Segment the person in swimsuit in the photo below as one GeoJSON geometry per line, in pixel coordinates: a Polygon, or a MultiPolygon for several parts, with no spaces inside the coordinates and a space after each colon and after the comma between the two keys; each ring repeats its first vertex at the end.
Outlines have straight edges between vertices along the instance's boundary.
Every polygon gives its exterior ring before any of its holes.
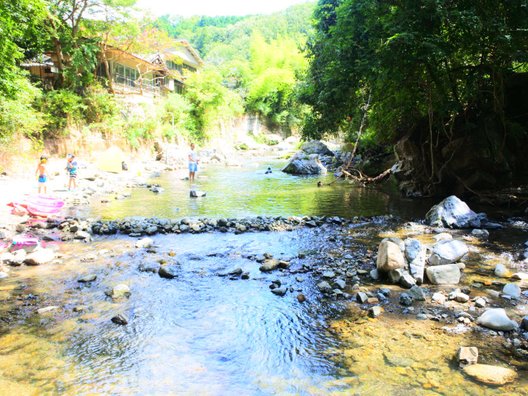
{"type": "Polygon", "coordinates": [[[36,172],[36,174],[38,177],[38,194],[42,194],[40,193],[46,194],[47,192],[47,188],[46,181],[47,183],[46,167],[47,159],[45,156],[41,156],[40,159],[36,172]]]}
{"type": "Polygon", "coordinates": [[[191,146],[191,149],[188,155],[189,180],[192,184],[195,178],[195,173],[197,172],[199,160],[195,151],[195,144],[191,142],[190,148],[191,146]]]}
{"type": "Polygon", "coordinates": [[[78,165],[73,154],[68,154],[68,160],[66,170],[68,171],[69,175],[69,181],[68,190],[72,190],[72,185],[74,190],[75,189],[77,188],[76,183],[78,165]]]}

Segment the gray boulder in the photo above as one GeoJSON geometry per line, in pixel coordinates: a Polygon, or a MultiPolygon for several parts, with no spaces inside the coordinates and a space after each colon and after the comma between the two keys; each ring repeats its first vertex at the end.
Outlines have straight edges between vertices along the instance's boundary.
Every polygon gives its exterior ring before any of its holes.
{"type": "Polygon", "coordinates": [[[302,152],[298,152],[292,157],[290,161],[282,170],[282,172],[294,175],[312,175],[327,174],[327,169],[321,162],[317,154],[308,155],[302,152]]]}
{"type": "Polygon", "coordinates": [[[325,144],[320,141],[315,140],[311,140],[313,141],[306,142],[302,145],[301,150],[307,154],[317,154],[323,156],[334,156],[334,154],[325,144]]]}
{"type": "Polygon", "coordinates": [[[445,265],[440,265],[426,268],[427,279],[428,278],[432,284],[440,285],[449,284],[456,284],[460,281],[461,273],[459,267],[455,264],[449,264],[445,265]]]}
{"type": "Polygon", "coordinates": [[[457,240],[451,240],[449,241],[441,241],[437,243],[433,246],[433,251],[431,255],[428,260],[431,265],[441,265],[455,263],[466,255],[469,251],[468,247],[464,242],[457,240]]]}
{"type": "Polygon", "coordinates": [[[426,215],[426,223],[432,226],[455,228],[480,228],[482,216],[479,215],[471,210],[467,204],[455,196],[452,195],[431,208],[426,215]]]}
{"type": "Polygon", "coordinates": [[[419,241],[415,239],[410,238],[405,240],[405,255],[408,261],[409,267],[409,271],[412,277],[419,283],[423,283],[426,260],[426,249],[419,241]]]}

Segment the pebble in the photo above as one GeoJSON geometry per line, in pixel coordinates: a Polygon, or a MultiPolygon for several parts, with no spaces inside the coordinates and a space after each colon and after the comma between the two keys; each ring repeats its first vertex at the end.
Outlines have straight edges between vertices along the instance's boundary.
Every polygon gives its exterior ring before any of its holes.
{"type": "Polygon", "coordinates": [[[116,324],[121,325],[126,325],[128,324],[128,320],[124,315],[120,314],[116,315],[117,316],[112,317],[111,321],[116,324]]]}

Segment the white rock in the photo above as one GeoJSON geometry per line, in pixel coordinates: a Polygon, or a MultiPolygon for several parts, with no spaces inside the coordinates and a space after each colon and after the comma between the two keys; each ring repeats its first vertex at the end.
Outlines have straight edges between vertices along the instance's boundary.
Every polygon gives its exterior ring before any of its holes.
{"type": "Polygon", "coordinates": [[[48,263],[55,259],[55,254],[53,250],[45,248],[47,249],[39,249],[27,255],[24,261],[25,264],[30,265],[39,265],[48,263]]]}
{"type": "Polygon", "coordinates": [[[433,301],[440,304],[444,304],[446,301],[446,297],[444,294],[437,292],[432,295],[432,301],[433,301]]]}
{"type": "Polygon", "coordinates": [[[458,353],[458,360],[460,365],[463,366],[475,364],[478,362],[478,348],[474,347],[460,347],[458,353]]]}
{"type": "Polygon", "coordinates": [[[57,310],[60,307],[56,306],[50,306],[42,308],[41,308],[37,310],[37,313],[40,314],[44,314],[51,311],[57,310]]]}
{"type": "Polygon", "coordinates": [[[513,283],[510,283],[505,285],[502,291],[502,293],[516,299],[519,299],[521,295],[521,289],[518,285],[513,283]]]}
{"type": "Polygon", "coordinates": [[[439,234],[438,234],[434,236],[435,241],[439,242],[442,241],[449,241],[453,239],[452,235],[448,233],[444,232],[439,234]]]}
{"type": "Polygon", "coordinates": [[[478,215],[470,209],[468,205],[455,196],[452,195],[442,201],[437,205],[433,206],[426,215],[426,223],[432,226],[442,226],[454,228],[480,227],[480,220],[478,215]]]}
{"type": "Polygon", "coordinates": [[[127,297],[131,294],[130,289],[127,285],[123,284],[117,284],[112,290],[111,296],[114,298],[127,297]]]}
{"type": "Polygon", "coordinates": [[[399,246],[395,243],[385,239],[381,241],[378,249],[377,262],[377,267],[378,271],[384,272],[388,272],[396,269],[405,268],[406,264],[404,256],[399,246]]]}
{"type": "Polygon", "coordinates": [[[487,303],[485,299],[483,298],[477,298],[475,301],[475,306],[479,308],[481,308],[485,307],[487,303]]]}
{"type": "Polygon", "coordinates": [[[453,240],[449,241],[443,241],[436,243],[433,247],[433,251],[431,255],[428,260],[431,265],[441,265],[454,263],[458,261],[463,257],[469,252],[467,245],[463,242],[458,240],[453,240]]]}
{"type": "Polygon", "coordinates": [[[151,238],[145,237],[147,238],[143,238],[137,241],[135,245],[136,248],[148,248],[152,246],[153,245],[153,241],[151,238]]]}
{"type": "Polygon", "coordinates": [[[510,273],[510,272],[506,267],[504,264],[497,264],[494,270],[494,273],[496,276],[505,278],[509,277],[510,273]]]}
{"type": "Polygon", "coordinates": [[[510,319],[507,315],[504,309],[500,308],[493,308],[485,311],[477,320],[477,324],[495,330],[509,331],[514,329],[518,326],[516,322],[510,319]]]}
{"type": "Polygon", "coordinates": [[[456,284],[460,281],[461,273],[459,267],[455,264],[449,264],[445,265],[440,265],[426,268],[427,279],[428,278],[432,284],[442,285],[445,284],[456,284]]]}
{"type": "Polygon", "coordinates": [[[516,272],[518,273],[515,273],[511,276],[513,279],[525,281],[526,280],[528,280],[528,273],[520,272],[516,272]]]}

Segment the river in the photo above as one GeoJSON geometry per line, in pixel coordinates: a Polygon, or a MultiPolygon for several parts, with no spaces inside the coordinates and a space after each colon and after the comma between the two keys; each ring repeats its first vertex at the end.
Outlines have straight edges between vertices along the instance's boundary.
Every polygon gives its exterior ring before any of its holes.
{"type": "MultiPolygon", "coordinates": [[[[134,248],[135,238],[116,236],[96,239],[91,245],[75,242],[52,243],[61,255],[60,261],[46,266],[18,268],[0,284],[0,394],[60,394],[77,395],[100,394],[266,395],[387,394],[502,394],[505,390],[483,386],[467,380],[451,361],[460,343],[474,343],[491,354],[490,344],[470,334],[457,337],[443,334],[440,325],[389,312],[381,320],[368,319],[353,302],[323,298],[317,290],[318,278],[305,268],[313,268],[332,258],[353,261],[371,257],[382,232],[391,231],[386,223],[373,225],[354,225],[344,228],[328,227],[281,232],[162,235],[153,236],[155,247],[148,249],[134,248]],[[291,263],[292,271],[261,273],[255,256],[266,254],[291,263]],[[153,273],[139,270],[161,262],[178,266],[175,279],[164,279],[153,273]],[[132,292],[129,298],[114,300],[104,293],[117,284],[127,284],[132,292]],[[278,280],[290,290],[283,298],[270,292],[269,285],[278,280]],[[250,274],[247,280],[224,275],[237,267],[250,274]],[[110,319],[119,312],[130,321],[126,326],[115,325],[110,319]],[[84,284],[77,280],[86,275],[97,275],[97,280],[84,284]],[[55,306],[49,312],[38,314],[36,309],[55,306]],[[307,298],[303,304],[296,299],[300,292],[307,298]]],[[[391,188],[362,188],[341,182],[331,184],[332,178],[294,177],[278,172],[280,162],[255,160],[243,168],[208,167],[201,173],[195,187],[208,193],[204,198],[190,199],[188,181],[176,179],[171,172],[152,180],[165,188],[159,195],[144,189],[133,189],[131,198],[92,206],[88,214],[110,220],[129,216],[190,217],[302,216],[306,215],[373,216],[391,214],[404,220],[421,219],[430,205],[401,199],[391,188]],[[275,170],[270,176],[263,173],[269,163],[275,170]],[[317,188],[318,179],[327,184],[317,188]]],[[[507,389],[509,394],[524,394],[526,380],[507,389]]]]}

